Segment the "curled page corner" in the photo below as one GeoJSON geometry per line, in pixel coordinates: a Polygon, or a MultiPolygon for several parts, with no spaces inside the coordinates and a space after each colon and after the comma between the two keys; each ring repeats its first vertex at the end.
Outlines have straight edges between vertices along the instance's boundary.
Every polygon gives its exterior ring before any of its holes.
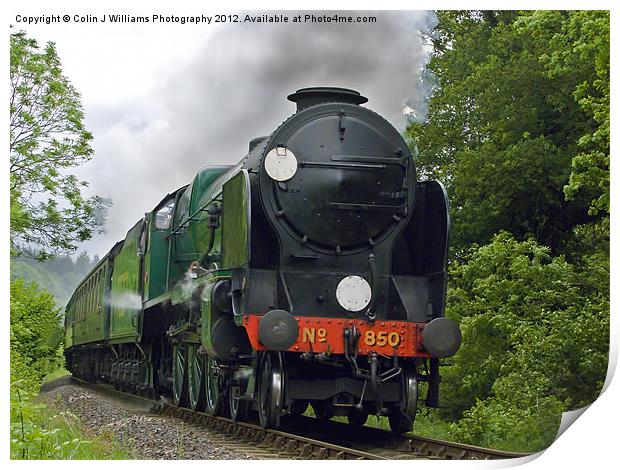
{"type": "MultiPolygon", "coordinates": [[[[491,467],[496,468],[510,468],[523,465],[532,461],[543,455],[546,450],[553,445],[553,443],[548,447],[538,452],[512,459],[505,459],[494,461],[491,467]]],[[[561,420],[557,433],[553,441],[554,442],[585,412],[590,405],[574,410],[562,413],[561,420]]]]}
{"type": "Polygon", "coordinates": [[[573,423],[588,409],[590,405],[583,407],[578,409],[565,412],[562,413],[560,425],[554,441],[556,441],[573,423]]]}

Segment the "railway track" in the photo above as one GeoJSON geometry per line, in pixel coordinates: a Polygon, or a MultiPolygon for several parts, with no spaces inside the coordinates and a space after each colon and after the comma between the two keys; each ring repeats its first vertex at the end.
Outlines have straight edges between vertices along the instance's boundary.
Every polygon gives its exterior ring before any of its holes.
{"type": "Polygon", "coordinates": [[[490,460],[525,457],[530,454],[515,453],[430,438],[419,436],[404,435],[398,436],[385,430],[366,426],[357,428],[344,423],[330,421],[319,424],[316,419],[303,416],[291,417],[283,423],[286,430],[303,430],[304,435],[319,439],[328,439],[332,442],[345,446],[349,446],[391,459],[412,458],[417,458],[443,460],[490,460]]]}
{"type": "Polygon", "coordinates": [[[455,459],[486,460],[524,457],[528,455],[502,451],[418,436],[396,436],[384,430],[368,427],[353,427],[347,424],[332,421],[320,422],[314,418],[302,416],[287,417],[282,422],[282,426],[280,430],[264,429],[256,424],[244,422],[236,422],[230,419],[174,406],[165,400],[156,400],[116,390],[111,386],[86,382],[72,377],[72,382],[83,387],[149,412],[170,416],[205,427],[213,431],[219,436],[218,443],[257,459],[328,459],[351,460],[432,459],[440,460],[455,459]]]}

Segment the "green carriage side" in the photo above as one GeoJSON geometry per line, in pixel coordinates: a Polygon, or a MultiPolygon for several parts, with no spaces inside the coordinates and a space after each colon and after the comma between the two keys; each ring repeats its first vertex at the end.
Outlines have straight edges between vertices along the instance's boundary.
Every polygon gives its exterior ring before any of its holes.
{"type": "Polygon", "coordinates": [[[140,249],[140,240],[144,237],[145,223],[143,218],[129,230],[118,253],[113,259],[113,270],[111,278],[110,307],[110,324],[108,340],[113,343],[137,342],[140,332],[140,314],[142,310],[142,287],[141,283],[142,273],[142,253],[140,249]]]}
{"type": "Polygon", "coordinates": [[[111,269],[109,254],[101,259],[99,263],[95,266],[78,286],[66,306],[65,313],[65,344],[67,348],[84,344],[101,342],[107,340],[108,326],[108,314],[109,306],[107,299],[111,269]]]}

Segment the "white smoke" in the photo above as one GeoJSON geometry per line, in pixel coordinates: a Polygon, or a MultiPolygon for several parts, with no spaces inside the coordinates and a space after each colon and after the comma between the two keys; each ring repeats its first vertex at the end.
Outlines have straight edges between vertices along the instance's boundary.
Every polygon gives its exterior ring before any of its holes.
{"type": "Polygon", "coordinates": [[[180,284],[182,292],[184,297],[190,297],[194,291],[195,287],[193,283],[193,279],[197,277],[188,271],[184,273],[184,277],[180,284]]]}
{"type": "MultiPolygon", "coordinates": [[[[97,119],[106,120],[104,131],[96,131],[96,157],[90,169],[93,192],[110,196],[115,204],[110,211],[106,247],[124,236],[127,229],[166,194],[191,180],[199,168],[211,164],[235,164],[246,154],[248,142],[254,137],[269,134],[285,119],[295,111],[295,105],[286,100],[286,96],[299,88],[313,86],[338,86],[356,89],[370,99],[365,106],[377,112],[403,132],[409,120],[425,121],[430,87],[423,70],[431,51],[427,41],[429,32],[437,22],[434,12],[427,11],[338,12],[347,16],[376,16],[377,23],[269,24],[234,24],[214,29],[193,61],[159,79],[145,97],[125,109],[105,110],[97,119]]],[[[289,18],[304,12],[288,11],[289,18]]]]}
{"type": "Polygon", "coordinates": [[[142,307],[142,300],[141,295],[130,292],[125,292],[121,294],[113,294],[110,298],[106,303],[110,306],[116,308],[127,309],[140,310],[142,307]]]}

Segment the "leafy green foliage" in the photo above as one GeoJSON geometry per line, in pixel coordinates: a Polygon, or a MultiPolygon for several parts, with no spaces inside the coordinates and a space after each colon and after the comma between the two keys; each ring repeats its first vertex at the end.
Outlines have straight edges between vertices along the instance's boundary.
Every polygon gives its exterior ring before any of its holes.
{"type": "Polygon", "coordinates": [[[84,128],[79,94],[62,74],[60,62],[53,42],[40,51],[36,41],[19,32],[11,35],[10,69],[10,248],[12,256],[25,256],[11,260],[10,342],[11,404],[11,457],[19,459],[106,458],[126,458],[127,454],[110,445],[107,438],[86,439],[75,418],[66,413],[55,413],[48,407],[35,403],[34,398],[44,377],[59,369],[62,359],[62,330],[54,296],[21,278],[37,281],[48,287],[61,298],[68,297],[60,272],[74,278],[67,281],[73,285],[90,267],[90,259],[83,253],[74,264],[68,256],[46,265],[34,263],[29,257],[41,261],[74,251],[79,242],[89,239],[94,231],[101,230],[109,201],[96,197],[84,198],[81,191],[88,185],[67,171],[89,160],[93,154],[90,145],[93,136],[84,128]]]}
{"type": "Polygon", "coordinates": [[[59,321],[59,312],[55,307],[55,299],[51,294],[39,290],[35,284],[26,285],[23,279],[11,282],[10,329],[11,420],[10,425],[11,440],[10,449],[12,459],[76,459],[131,458],[127,451],[123,448],[108,435],[100,435],[92,438],[86,435],[77,418],[69,413],[55,411],[55,407],[36,402],[36,395],[44,378],[58,373],[62,360],[61,347],[62,331],[59,321]]]}
{"type": "Polygon", "coordinates": [[[444,372],[443,397],[454,419],[462,418],[452,431],[458,439],[486,446],[526,451],[540,450],[551,443],[556,434],[561,412],[589,405],[599,394],[606,376],[609,342],[609,283],[608,264],[599,257],[592,258],[580,269],[558,257],[552,257],[548,248],[542,247],[531,240],[520,243],[507,233],[500,233],[486,246],[473,248],[465,262],[454,262],[450,268],[451,278],[447,315],[459,321],[463,332],[463,345],[444,372]]]}
{"type": "Polygon", "coordinates": [[[583,10],[571,12],[567,19],[561,12],[553,11],[539,12],[522,20],[522,28],[537,37],[548,39],[551,47],[549,52],[541,55],[540,60],[545,66],[547,76],[555,82],[568,80],[572,83],[575,76],[579,77],[579,81],[572,90],[572,96],[580,109],[590,120],[578,141],[579,153],[572,158],[572,169],[568,183],[564,188],[567,199],[572,200],[580,193],[585,193],[591,201],[589,211],[593,216],[601,212],[609,212],[610,115],[609,111],[610,101],[610,21],[608,12],[583,10]],[[554,33],[551,38],[547,31],[551,28],[554,33]],[[559,24],[560,28],[553,28],[559,24]]]}
{"type": "Polygon", "coordinates": [[[11,439],[10,450],[12,459],[34,459],[38,460],[49,459],[125,459],[132,458],[131,454],[110,436],[106,434],[91,437],[86,434],[76,416],[68,412],[56,412],[54,408],[34,401],[32,394],[12,388],[11,393],[11,424],[10,429],[11,439]]]}
{"type": "Polygon", "coordinates": [[[55,306],[55,300],[52,295],[44,291],[39,291],[35,284],[26,285],[23,280],[17,280],[11,283],[10,296],[10,348],[11,382],[22,389],[28,391],[38,390],[39,385],[45,376],[59,367],[62,361],[61,349],[62,333],[59,311],[55,306]]]}
{"type": "Polygon", "coordinates": [[[575,226],[595,222],[608,207],[609,181],[609,12],[454,12],[439,12],[439,24],[434,36],[435,53],[428,67],[437,78],[437,86],[429,106],[429,121],[425,124],[412,124],[408,130],[408,137],[418,152],[417,162],[422,174],[442,180],[446,184],[453,208],[453,245],[457,252],[472,243],[487,243],[499,230],[506,230],[522,240],[532,236],[556,253],[563,253],[575,226]]]}
{"type": "Polygon", "coordinates": [[[475,406],[466,412],[464,417],[454,428],[451,433],[452,438],[458,442],[473,443],[484,447],[495,448],[508,451],[532,453],[545,449],[551,445],[557,433],[559,427],[562,409],[560,402],[553,397],[543,397],[537,402],[535,407],[515,405],[508,406],[502,397],[493,397],[483,401],[478,401],[475,406]]]}
{"type": "Polygon", "coordinates": [[[82,191],[88,184],[65,171],[89,161],[93,153],[90,143],[92,136],[84,127],[79,94],[62,73],[61,66],[54,44],[50,42],[41,51],[36,41],[19,32],[11,35],[10,66],[10,187],[11,253],[21,253],[27,249],[41,259],[73,251],[79,242],[90,239],[94,231],[101,230],[109,201],[96,196],[84,199],[82,191]]]}

